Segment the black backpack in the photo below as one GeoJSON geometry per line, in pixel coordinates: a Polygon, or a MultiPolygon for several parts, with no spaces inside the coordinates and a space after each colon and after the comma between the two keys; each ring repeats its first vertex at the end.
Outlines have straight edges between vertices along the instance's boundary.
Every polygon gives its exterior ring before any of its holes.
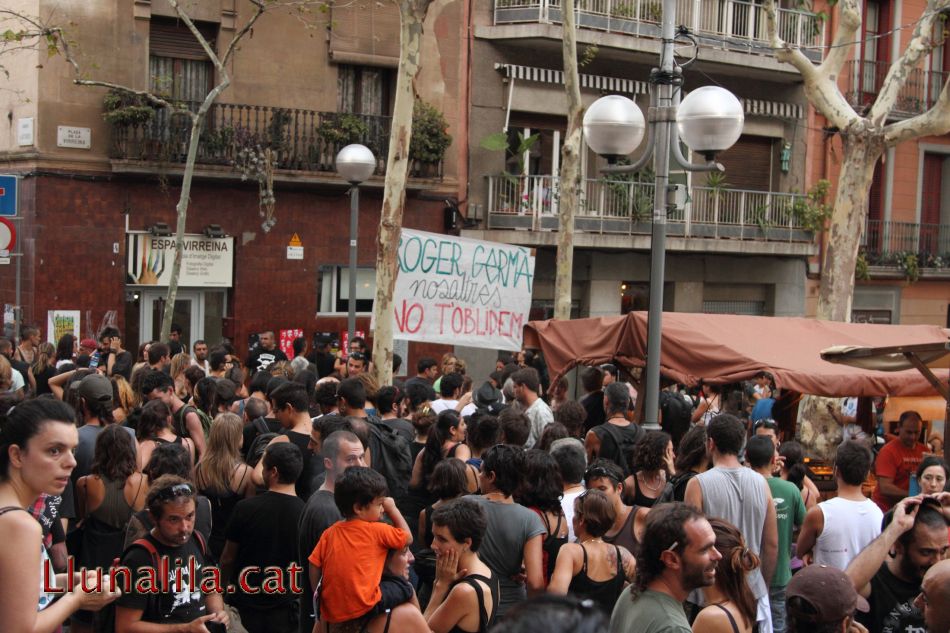
{"type": "Polygon", "coordinates": [[[617,426],[606,422],[598,426],[604,430],[604,434],[601,438],[601,450],[598,456],[614,461],[622,470],[625,477],[631,474],[628,462],[631,453],[634,447],[645,435],[643,428],[634,423],[630,425],[636,429],[634,434],[625,433],[617,426]],[[604,437],[609,436],[615,448],[613,454],[605,450],[604,437]]]}
{"type": "Polygon", "coordinates": [[[246,461],[253,469],[262,458],[266,448],[271,441],[279,435],[276,433],[270,432],[268,428],[265,432],[261,432],[256,436],[248,450],[246,461]]]}
{"type": "Polygon", "coordinates": [[[413,465],[411,455],[409,443],[393,428],[387,425],[377,418],[371,416],[366,419],[370,430],[369,441],[369,446],[371,453],[372,467],[386,478],[390,495],[397,500],[404,497],[407,493],[413,465]]]}
{"type": "Polygon", "coordinates": [[[659,395],[659,404],[662,417],[662,429],[672,437],[674,447],[678,447],[681,438],[688,432],[691,422],[692,409],[690,405],[681,395],[665,391],[661,391],[659,395]]]}

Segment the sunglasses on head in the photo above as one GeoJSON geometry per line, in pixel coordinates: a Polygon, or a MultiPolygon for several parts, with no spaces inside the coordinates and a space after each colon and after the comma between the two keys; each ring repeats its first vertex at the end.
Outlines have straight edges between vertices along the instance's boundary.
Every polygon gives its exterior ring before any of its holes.
{"type": "Polygon", "coordinates": [[[179,497],[186,496],[191,497],[195,495],[195,489],[190,483],[182,483],[180,484],[176,484],[162,489],[157,492],[157,499],[161,501],[168,501],[179,497]]]}
{"type": "Polygon", "coordinates": [[[588,480],[598,478],[608,478],[620,484],[620,479],[617,479],[616,475],[606,468],[602,466],[589,467],[585,472],[585,480],[588,480]]]}
{"type": "Polygon", "coordinates": [[[366,360],[366,355],[363,353],[358,351],[354,351],[349,354],[349,357],[358,360],[366,360]]]}

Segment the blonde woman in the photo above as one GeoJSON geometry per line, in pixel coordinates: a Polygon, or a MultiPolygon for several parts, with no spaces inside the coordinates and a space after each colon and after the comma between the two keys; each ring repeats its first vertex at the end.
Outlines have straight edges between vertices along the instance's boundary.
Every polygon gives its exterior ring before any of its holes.
{"type": "Polygon", "coordinates": [[[174,382],[175,393],[180,398],[185,399],[190,393],[187,382],[184,375],[185,370],[192,366],[192,361],[191,356],[186,353],[182,352],[172,357],[169,372],[174,382]]]}
{"type": "Polygon", "coordinates": [[[36,381],[36,396],[53,392],[48,384],[48,379],[56,375],[56,350],[52,343],[44,342],[38,346],[34,355],[34,361],[32,365],[32,371],[36,381]]]}
{"type": "Polygon", "coordinates": [[[121,423],[125,421],[134,408],[140,406],[141,402],[140,397],[133,390],[129,383],[123,376],[116,374],[110,378],[113,385],[113,402],[115,407],[113,410],[113,417],[117,423],[121,423]]]}
{"type": "Polygon", "coordinates": [[[12,380],[13,380],[12,366],[4,355],[0,355],[0,395],[12,395],[19,396],[23,394],[14,392],[12,380]]]}
{"type": "Polygon", "coordinates": [[[195,468],[195,481],[199,492],[210,500],[212,507],[212,531],[208,545],[215,559],[219,558],[225,542],[225,530],[235,506],[242,498],[253,495],[254,489],[250,475],[252,469],[242,460],[240,451],[243,444],[243,420],[234,413],[222,413],[215,418],[212,424],[206,449],[195,468]]]}

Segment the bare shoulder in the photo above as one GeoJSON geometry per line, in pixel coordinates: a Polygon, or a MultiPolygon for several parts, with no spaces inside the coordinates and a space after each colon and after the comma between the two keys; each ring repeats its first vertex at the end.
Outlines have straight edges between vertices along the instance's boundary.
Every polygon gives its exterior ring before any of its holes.
{"type": "Polygon", "coordinates": [[[712,605],[704,608],[700,611],[695,620],[692,627],[694,632],[731,633],[733,629],[726,612],[722,608],[712,605]]]}
{"type": "Polygon", "coordinates": [[[38,540],[42,535],[42,529],[38,521],[34,519],[28,511],[11,510],[0,515],[0,523],[4,537],[5,542],[9,545],[9,539],[19,536],[24,537],[24,536],[33,537],[38,540]]]}

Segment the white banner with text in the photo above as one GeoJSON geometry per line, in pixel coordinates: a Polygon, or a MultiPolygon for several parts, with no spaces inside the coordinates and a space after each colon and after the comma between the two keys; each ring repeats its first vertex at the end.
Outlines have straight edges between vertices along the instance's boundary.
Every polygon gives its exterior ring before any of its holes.
{"type": "Polygon", "coordinates": [[[398,255],[398,271],[393,299],[396,323],[394,337],[401,339],[517,351],[521,349],[524,325],[527,321],[531,305],[535,260],[529,248],[438,234],[402,229],[398,255]]]}

